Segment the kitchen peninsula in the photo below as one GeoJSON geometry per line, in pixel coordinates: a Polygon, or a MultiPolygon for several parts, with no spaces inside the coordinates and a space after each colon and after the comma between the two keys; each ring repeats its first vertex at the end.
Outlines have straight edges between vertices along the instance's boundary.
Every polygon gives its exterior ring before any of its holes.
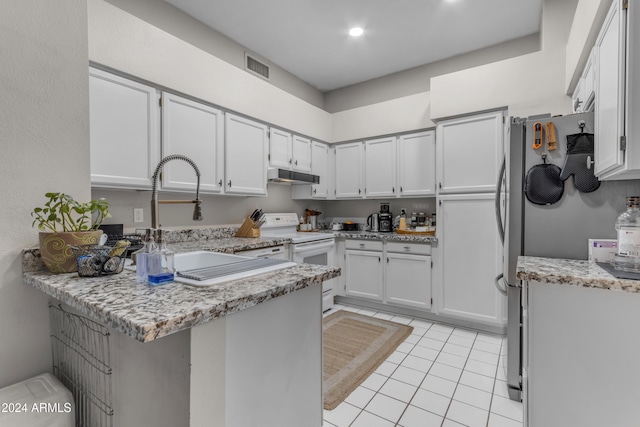
{"type": "Polygon", "coordinates": [[[638,384],[640,380],[640,371],[636,368],[640,355],[640,341],[636,335],[640,325],[640,281],[616,278],[595,263],[589,261],[530,257],[520,256],[518,262],[518,278],[523,280],[523,383],[525,414],[529,427],[566,426],[597,427],[606,425],[625,426],[637,425],[640,415],[638,384]]]}
{"type": "MultiPolygon", "coordinates": [[[[322,317],[321,306],[322,282],[340,275],[339,268],[303,264],[245,279],[204,288],[196,288],[178,283],[155,287],[135,283],[135,273],[126,270],[118,275],[81,279],[76,273],[53,275],[39,268],[37,251],[25,250],[23,254],[24,281],[80,313],[116,330],[111,336],[111,365],[113,372],[114,425],[161,426],[231,426],[264,425],[293,426],[322,424],[322,356],[321,345],[322,317]]],[[[228,239],[222,244],[213,240],[177,243],[174,248],[204,249],[231,252],[282,244],[282,239],[228,239]]]]}

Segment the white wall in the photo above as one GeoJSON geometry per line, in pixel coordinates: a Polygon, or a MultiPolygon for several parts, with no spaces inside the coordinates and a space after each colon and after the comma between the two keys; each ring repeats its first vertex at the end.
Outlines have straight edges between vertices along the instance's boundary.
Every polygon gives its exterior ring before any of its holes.
{"type": "Polygon", "coordinates": [[[277,65],[254,53],[240,44],[208,26],[163,0],[106,0],[106,1],[171,34],[239,68],[244,70],[245,52],[249,52],[257,59],[269,66],[269,83],[323,109],[324,101],[323,93],[277,65]]]}
{"type": "Polygon", "coordinates": [[[554,114],[566,114],[571,112],[570,98],[565,94],[565,46],[569,33],[577,0],[546,0],[543,6],[542,29],[542,49],[538,52],[431,78],[431,119],[436,119],[507,106],[511,115],[525,116],[547,112],[554,114]]]}
{"type": "MultiPolygon", "coordinates": [[[[204,227],[213,225],[234,224],[240,224],[255,208],[261,208],[265,212],[295,212],[299,215],[303,215],[306,208],[312,208],[311,201],[291,200],[291,185],[285,184],[269,183],[267,187],[268,197],[250,197],[211,195],[201,194],[203,221],[196,221],[192,219],[193,205],[180,205],[162,204],[159,209],[160,224],[164,227],[204,227]]],[[[92,198],[106,198],[109,203],[109,209],[112,216],[104,223],[122,223],[125,229],[151,227],[151,216],[150,209],[151,191],[112,190],[93,188],[92,193],[92,198]],[[144,223],[133,223],[133,208],[143,208],[144,223]]],[[[172,193],[160,192],[160,199],[193,199],[193,193],[172,193]]]]}
{"type": "Polygon", "coordinates": [[[328,141],[330,137],[331,121],[330,114],[160,29],[102,0],[88,0],[89,26],[89,59],[95,62],[175,90],[321,140],[328,141]]]}
{"type": "Polygon", "coordinates": [[[400,132],[431,127],[435,126],[430,117],[430,95],[428,91],[417,94],[411,95],[361,107],[339,112],[332,114],[332,133],[331,142],[337,142],[366,137],[400,132]]]}
{"type": "Polygon", "coordinates": [[[42,292],[24,284],[22,278],[21,249],[37,246],[37,231],[31,227],[30,210],[44,203],[44,192],[59,191],[68,193],[84,202],[90,199],[89,170],[87,17],[85,3],[73,0],[60,0],[53,2],[33,0],[3,0],[0,10],[0,51],[2,55],[0,70],[0,145],[3,151],[0,161],[1,200],[0,209],[0,319],[0,388],[51,369],[51,358],[47,298],[42,292]]]}

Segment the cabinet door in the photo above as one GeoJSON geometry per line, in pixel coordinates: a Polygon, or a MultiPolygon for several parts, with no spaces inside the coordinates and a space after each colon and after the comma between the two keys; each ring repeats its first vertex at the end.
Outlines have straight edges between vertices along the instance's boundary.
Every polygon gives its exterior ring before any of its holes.
{"type": "Polygon", "coordinates": [[[494,326],[503,326],[503,314],[505,299],[495,287],[494,280],[501,270],[501,247],[495,223],[495,206],[494,195],[490,194],[464,195],[442,196],[439,201],[437,234],[440,256],[439,254],[441,308],[440,312],[454,317],[471,320],[494,326]]]}
{"type": "Polygon", "coordinates": [[[574,113],[583,113],[585,104],[584,89],[584,78],[581,77],[578,82],[572,96],[573,110],[574,113]]]}
{"type": "Polygon", "coordinates": [[[290,169],[292,164],[292,152],[291,154],[292,137],[291,133],[286,132],[276,128],[270,128],[269,137],[269,166],[279,168],[290,169]]]}
{"type": "Polygon", "coordinates": [[[156,89],[94,68],[90,68],[89,79],[90,107],[90,162],[91,184],[95,186],[121,188],[150,189],[152,185],[151,178],[155,168],[160,159],[159,120],[159,96],[156,89]]]}
{"type": "Polygon", "coordinates": [[[436,131],[438,170],[438,185],[440,193],[494,192],[495,190],[502,155],[504,134],[503,119],[503,111],[480,114],[439,122],[436,131]]]}
{"type": "Polygon", "coordinates": [[[614,0],[596,41],[594,49],[596,57],[596,87],[595,124],[595,175],[601,174],[624,165],[624,152],[621,148],[620,139],[624,134],[624,96],[625,66],[624,23],[622,15],[620,0],[614,0]]]}
{"type": "Polygon", "coordinates": [[[398,139],[398,179],[399,193],[400,197],[410,197],[435,195],[435,178],[436,171],[435,164],[435,131],[427,131],[413,134],[401,135],[398,139]]]}
{"type": "Polygon", "coordinates": [[[336,146],[335,151],[335,163],[336,167],[335,180],[335,192],[336,198],[359,198],[363,197],[363,190],[361,183],[363,173],[363,148],[360,142],[344,144],[336,146]]]}
{"type": "Polygon", "coordinates": [[[379,301],[383,301],[383,277],[382,252],[375,252],[346,250],[346,273],[345,277],[346,283],[346,295],[356,297],[369,299],[379,301]]]}
{"type": "Polygon", "coordinates": [[[396,197],[396,163],[397,137],[387,137],[378,139],[365,141],[365,184],[364,188],[366,197],[396,197]]]}
{"type": "Polygon", "coordinates": [[[582,74],[583,85],[584,99],[584,111],[593,111],[595,92],[595,80],[594,71],[595,67],[594,54],[592,49],[592,53],[590,54],[582,74]]]}
{"type": "Polygon", "coordinates": [[[415,308],[426,309],[431,309],[431,256],[410,255],[395,253],[387,253],[386,258],[386,302],[391,304],[415,308]]]}
{"type": "Polygon", "coordinates": [[[328,194],[328,151],[329,153],[328,145],[317,141],[313,141],[312,146],[312,151],[311,174],[319,176],[320,180],[319,184],[313,184],[312,187],[311,198],[326,198],[328,194]]]}
{"type": "MultiPolygon", "coordinates": [[[[184,155],[195,162],[200,172],[200,192],[205,193],[220,193],[222,189],[224,160],[224,146],[223,142],[224,134],[224,119],[223,112],[212,107],[165,92],[162,95],[162,151],[163,157],[175,154],[184,155]]],[[[193,167],[187,163],[182,161],[170,161],[163,166],[162,189],[166,190],[187,191],[195,191],[197,180],[193,167]]]]}
{"type": "Polygon", "coordinates": [[[227,113],[225,117],[225,193],[232,194],[255,195],[266,195],[267,171],[267,154],[268,148],[267,126],[263,124],[238,116],[227,113]]]}
{"type": "Polygon", "coordinates": [[[292,156],[293,160],[292,169],[301,172],[309,173],[311,171],[312,147],[311,140],[297,135],[293,135],[292,150],[292,156]]]}

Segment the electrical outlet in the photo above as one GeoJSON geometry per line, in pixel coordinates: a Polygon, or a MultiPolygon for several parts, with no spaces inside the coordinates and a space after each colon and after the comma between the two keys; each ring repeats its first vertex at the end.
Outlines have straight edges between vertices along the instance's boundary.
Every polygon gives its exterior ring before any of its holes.
{"type": "Polygon", "coordinates": [[[134,223],[141,223],[144,221],[143,216],[143,208],[134,208],[133,212],[134,218],[134,223]]]}

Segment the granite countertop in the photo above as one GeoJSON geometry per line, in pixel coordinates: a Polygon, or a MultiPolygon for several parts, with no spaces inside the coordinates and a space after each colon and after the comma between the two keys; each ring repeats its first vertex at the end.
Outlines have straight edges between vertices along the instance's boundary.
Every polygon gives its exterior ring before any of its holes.
{"type": "MultiPolygon", "coordinates": [[[[77,273],[61,274],[52,274],[44,270],[37,249],[23,250],[23,278],[26,283],[67,304],[88,316],[141,342],[148,342],[242,310],[283,295],[314,285],[320,285],[325,281],[340,275],[340,269],[336,267],[304,264],[244,279],[201,288],[182,284],[177,282],[160,286],[152,286],[136,283],[135,272],[126,270],[119,274],[94,278],[80,278],[77,273]]],[[[194,242],[178,242],[167,245],[176,252],[203,250],[231,253],[243,250],[267,247],[289,242],[289,239],[223,237],[194,242]]]]}
{"type": "Polygon", "coordinates": [[[340,238],[373,240],[396,241],[422,243],[436,244],[438,239],[434,236],[414,234],[400,234],[393,232],[389,233],[385,232],[357,231],[348,231],[340,230],[342,231],[324,230],[323,232],[335,234],[333,236],[340,238]]]}
{"type": "Polygon", "coordinates": [[[585,260],[575,260],[520,256],[517,265],[517,278],[523,280],[595,288],[636,293],[640,293],[640,281],[617,278],[593,262],[585,260]]]}
{"type": "Polygon", "coordinates": [[[270,238],[262,237],[254,238],[232,237],[226,237],[222,238],[212,239],[201,241],[193,241],[169,243],[166,247],[175,252],[187,252],[199,250],[228,253],[234,253],[247,250],[258,249],[291,243],[291,239],[287,238],[270,238]]]}

